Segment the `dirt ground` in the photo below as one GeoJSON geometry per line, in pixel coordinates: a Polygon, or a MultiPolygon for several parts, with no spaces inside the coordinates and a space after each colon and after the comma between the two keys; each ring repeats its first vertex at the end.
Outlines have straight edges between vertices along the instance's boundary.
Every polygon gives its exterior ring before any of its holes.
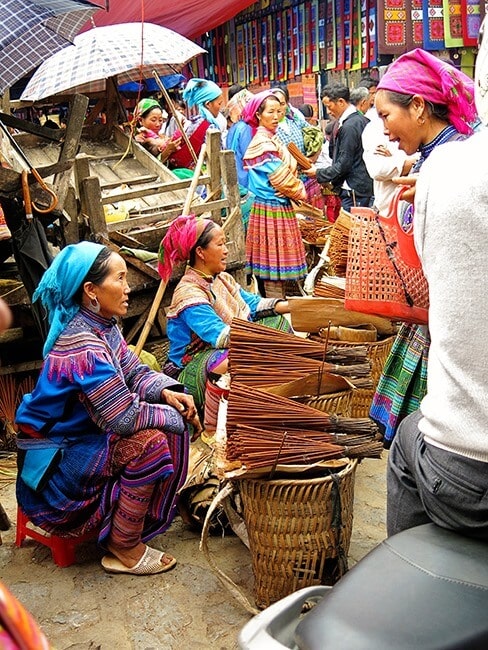
{"type": "MultiPolygon", "coordinates": [[[[0,500],[12,522],[11,530],[2,533],[3,543],[0,547],[0,577],[6,585],[34,615],[56,650],[185,650],[236,650],[238,633],[250,615],[220,581],[199,549],[199,534],[190,530],[178,517],[166,534],[155,539],[152,545],[167,549],[178,558],[178,566],[170,573],[146,577],[108,575],[100,566],[101,554],[94,543],[87,543],[79,551],[77,564],[67,568],[59,568],[52,561],[49,549],[28,539],[20,549],[14,546],[16,509],[14,480],[0,475],[0,500]]],[[[387,451],[381,460],[366,459],[359,466],[356,473],[353,529],[349,555],[350,567],[385,537],[385,470],[387,451]]],[[[236,583],[252,603],[253,578],[250,553],[237,536],[212,536],[208,541],[211,555],[218,567],[236,583]]]]}

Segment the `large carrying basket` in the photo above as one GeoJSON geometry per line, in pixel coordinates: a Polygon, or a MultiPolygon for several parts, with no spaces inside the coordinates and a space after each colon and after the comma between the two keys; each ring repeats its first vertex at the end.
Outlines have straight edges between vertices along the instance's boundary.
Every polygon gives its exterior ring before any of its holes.
{"type": "Polygon", "coordinates": [[[346,460],[345,465],[337,472],[315,478],[269,480],[265,479],[243,479],[238,482],[249,540],[254,578],[254,596],[257,607],[261,609],[266,607],[298,589],[308,586],[335,583],[347,569],[347,558],[352,530],[355,473],[358,460],[346,460]]]}
{"type": "Polygon", "coordinates": [[[382,340],[374,342],[362,342],[358,343],[354,342],[334,341],[334,345],[338,347],[345,346],[345,347],[364,346],[367,348],[367,357],[371,364],[371,376],[372,384],[370,388],[357,388],[353,393],[351,399],[350,412],[350,416],[354,418],[364,418],[369,417],[370,406],[380,377],[394,341],[396,337],[392,335],[382,340]]]}

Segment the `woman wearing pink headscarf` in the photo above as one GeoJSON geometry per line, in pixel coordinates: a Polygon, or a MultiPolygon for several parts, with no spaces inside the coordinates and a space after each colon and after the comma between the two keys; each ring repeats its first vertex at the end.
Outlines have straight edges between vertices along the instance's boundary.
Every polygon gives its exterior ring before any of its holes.
{"type": "MultiPolygon", "coordinates": [[[[423,163],[435,148],[449,141],[463,139],[472,134],[477,115],[474,100],[474,85],[471,79],[448,63],[421,49],[416,49],[401,56],[390,66],[378,85],[375,100],[375,106],[384,126],[384,133],[409,155],[420,152],[420,157],[412,170],[414,183],[423,163]]],[[[426,392],[427,360],[430,340],[427,326],[404,324],[398,334],[384,368],[371,406],[370,415],[384,432],[385,447],[389,447],[399,424],[404,417],[418,408],[426,392]]],[[[412,203],[403,203],[399,217],[405,229],[411,228],[414,214],[412,203]]],[[[403,176],[400,182],[406,183],[403,176]]]]}
{"type": "Polygon", "coordinates": [[[246,241],[246,270],[255,275],[263,295],[284,296],[284,283],[289,280],[299,280],[305,277],[307,270],[304,245],[302,240],[298,223],[291,201],[306,200],[307,195],[304,183],[296,176],[297,164],[278,136],[277,131],[282,115],[282,110],[279,100],[272,91],[264,91],[255,95],[243,110],[243,119],[253,128],[254,136],[244,156],[244,166],[248,171],[248,187],[255,197],[251,211],[246,241]]]}
{"type": "MultiPolygon", "coordinates": [[[[170,226],[161,244],[159,254],[159,272],[164,281],[170,278],[174,264],[187,263],[186,271],[175,289],[167,315],[167,334],[170,344],[165,372],[182,382],[192,395],[198,408],[207,407],[207,396],[214,393],[213,386],[228,369],[228,350],[232,318],[260,322],[273,328],[289,331],[290,327],[287,320],[280,315],[289,312],[288,301],[267,298],[245,291],[225,269],[228,252],[225,234],[221,227],[212,221],[191,215],[178,217],[170,226]]],[[[210,421],[206,410],[205,421],[210,421]]]]}

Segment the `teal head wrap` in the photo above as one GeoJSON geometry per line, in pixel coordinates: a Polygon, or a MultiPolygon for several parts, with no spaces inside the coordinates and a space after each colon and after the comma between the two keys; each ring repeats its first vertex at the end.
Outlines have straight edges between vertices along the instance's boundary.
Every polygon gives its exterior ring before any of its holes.
{"type": "Polygon", "coordinates": [[[183,92],[183,98],[190,109],[195,106],[202,107],[207,102],[214,100],[222,94],[222,91],[220,87],[212,81],[198,78],[191,78],[188,82],[183,92]]]}
{"type": "Polygon", "coordinates": [[[49,268],[45,271],[37,288],[33,295],[33,302],[39,299],[47,311],[50,328],[44,345],[43,352],[44,357],[49,353],[60,334],[79,310],[80,306],[73,299],[99,254],[107,247],[99,244],[84,241],[77,244],[67,246],[58,253],[49,268]]]}

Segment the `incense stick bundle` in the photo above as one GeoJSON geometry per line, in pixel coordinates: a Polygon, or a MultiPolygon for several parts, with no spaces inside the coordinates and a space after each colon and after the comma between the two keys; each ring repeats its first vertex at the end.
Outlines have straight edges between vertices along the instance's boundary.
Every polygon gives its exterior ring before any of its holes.
{"type": "Polygon", "coordinates": [[[314,341],[300,337],[294,334],[273,329],[264,325],[234,318],[231,325],[230,342],[230,356],[240,350],[249,355],[251,351],[264,351],[269,354],[285,353],[313,359],[324,359],[324,348],[325,350],[325,361],[330,361],[331,356],[336,364],[339,357],[348,363],[361,363],[367,359],[367,347],[359,346],[352,350],[327,348],[322,341],[314,341]]]}
{"type": "Polygon", "coordinates": [[[316,282],[313,291],[313,295],[317,297],[333,298],[338,299],[344,299],[345,295],[345,288],[337,283],[330,280],[328,276],[324,276],[316,282]]]}
{"type": "Polygon", "coordinates": [[[345,365],[322,362],[316,359],[310,359],[291,354],[269,354],[264,352],[248,349],[245,353],[232,351],[231,345],[229,356],[229,369],[232,381],[256,386],[273,385],[290,381],[314,373],[318,374],[331,373],[348,377],[356,387],[356,379],[366,379],[369,386],[371,383],[371,367],[369,362],[345,365]]]}
{"type": "Polygon", "coordinates": [[[249,470],[280,464],[310,464],[348,456],[349,458],[380,457],[382,450],[382,443],[371,439],[366,436],[343,436],[343,442],[337,443],[336,437],[326,433],[306,430],[295,430],[263,428],[242,424],[237,426],[232,437],[227,441],[226,456],[229,461],[242,463],[249,470]]]}
{"type": "Polygon", "coordinates": [[[227,414],[227,435],[229,440],[238,425],[252,422],[254,426],[268,428],[285,427],[290,430],[301,429],[307,429],[338,434],[351,434],[376,436],[378,429],[370,418],[348,418],[332,415],[282,396],[269,393],[256,387],[252,388],[232,381],[228,399],[227,414]]]}

